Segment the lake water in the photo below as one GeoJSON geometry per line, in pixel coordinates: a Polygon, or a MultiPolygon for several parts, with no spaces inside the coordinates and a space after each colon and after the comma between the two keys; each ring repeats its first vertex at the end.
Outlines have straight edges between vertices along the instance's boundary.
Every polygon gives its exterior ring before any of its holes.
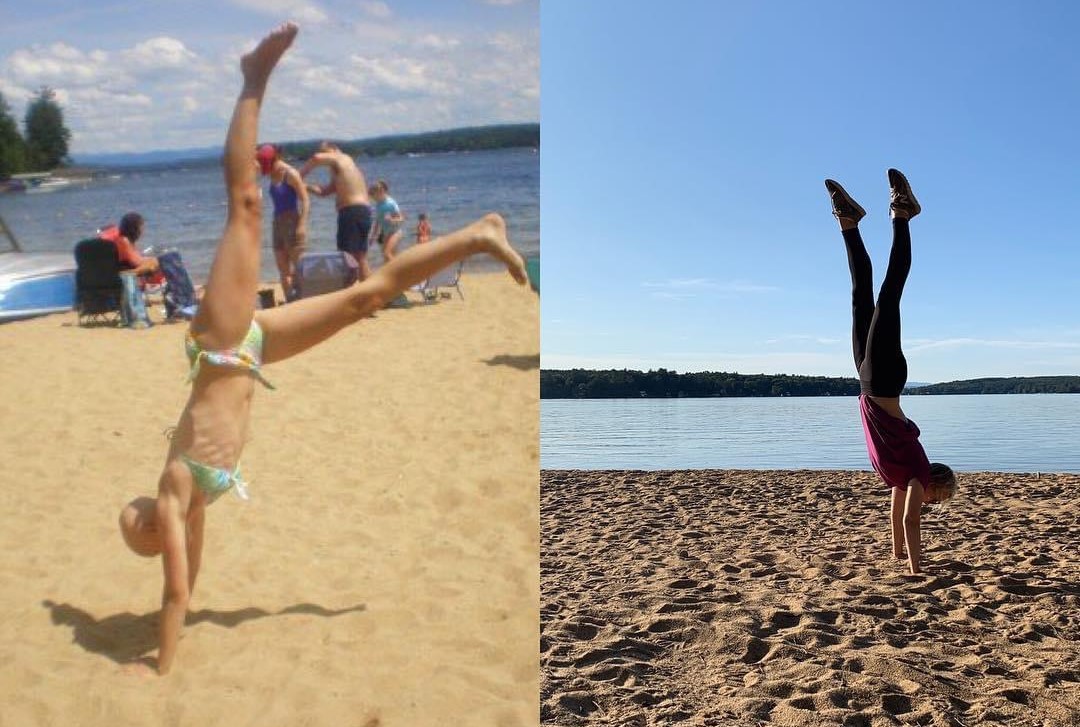
{"type": "MultiPolygon", "coordinates": [[[[765,398],[546,400],[541,401],[541,467],[545,469],[870,469],[859,414],[857,397],[765,398]]],[[[959,471],[1080,472],[1080,395],[1033,395],[909,396],[902,403],[905,413],[920,426],[922,442],[931,460],[944,462],[959,471]]]]}
{"type": "MultiPolygon", "coordinates": [[[[141,249],[152,245],[179,249],[196,283],[204,282],[221,234],[225,217],[225,194],[220,167],[214,166],[157,170],[118,170],[112,177],[79,183],[48,193],[16,193],[0,195],[0,213],[27,252],[70,252],[77,241],[93,235],[98,227],[117,222],[126,211],[139,211],[147,220],[146,230],[137,245],[141,249]]],[[[540,234],[539,184],[539,154],[529,148],[475,152],[386,157],[360,161],[369,182],[381,178],[389,181],[392,195],[407,216],[407,231],[413,232],[418,212],[427,212],[435,234],[453,230],[492,210],[505,216],[513,244],[523,255],[538,254],[540,234]]],[[[335,250],[336,216],[333,198],[313,198],[308,240],[310,250],[335,250]]],[[[278,279],[270,243],[271,205],[265,198],[262,280],[278,279]]],[[[496,269],[491,258],[474,258],[467,267],[473,270],[496,269]]],[[[371,253],[375,266],[381,261],[378,250],[371,253]]],[[[268,179],[260,178],[264,190],[268,179]]],[[[319,169],[312,178],[325,174],[319,169]]],[[[0,249],[8,243],[0,239],[0,249]]]]}

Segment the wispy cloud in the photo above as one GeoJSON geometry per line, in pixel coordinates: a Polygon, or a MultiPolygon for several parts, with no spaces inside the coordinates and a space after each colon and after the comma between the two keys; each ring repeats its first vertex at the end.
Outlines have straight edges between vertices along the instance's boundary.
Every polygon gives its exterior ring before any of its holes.
{"type": "Polygon", "coordinates": [[[360,3],[360,7],[363,12],[370,17],[381,19],[391,18],[392,12],[388,4],[380,0],[367,0],[360,3]]]}
{"type": "Polygon", "coordinates": [[[781,374],[796,371],[813,375],[831,375],[852,376],[850,362],[844,357],[818,353],[802,352],[792,352],[761,354],[745,354],[725,352],[688,352],[618,353],[603,355],[579,355],[554,352],[541,352],[541,368],[552,369],[585,368],[590,369],[622,369],[647,370],[661,368],[683,372],[718,371],[745,373],[781,374]]]}
{"type": "Polygon", "coordinates": [[[731,295],[768,293],[778,291],[778,287],[758,284],[740,280],[728,281],[719,281],[708,278],[684,278],[680,279],[669,279],[662,281],[647,281],[642,283],[642,287],[650,291],[652,297],[660,299],[682,299],[698,297],[707,294],[718,294],[731,295]]]}
{"type": "Polygon", "coordinates": [[[1020,350],[1080,350],[1080,341],[1043,341],[1020,339],[989,339],[962,337],[942,339],[912,339],[905,344],[905,351],[914,352],[938,349],[980,347],[1002,348],[1020,350]]]}
{"type": "Polygon", "coordinates": [[[765,340],[764,344],[771,345],[793,341],[799,341],[810,342],[822,345],[834,345],[842,342],[842,339],[805,334],[789,334],[765,340]]]}

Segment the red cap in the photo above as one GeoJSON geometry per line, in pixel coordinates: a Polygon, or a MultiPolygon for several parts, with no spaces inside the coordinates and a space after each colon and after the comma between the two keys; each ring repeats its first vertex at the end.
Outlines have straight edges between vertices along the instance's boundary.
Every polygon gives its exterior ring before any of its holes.
{"type": "Polygon", "coordinates": [[[277,150],[272,144],[266,144],[257,149],[256,158],[260,165],[261,170],[263,174],[269,174],[272,168],[273,163],[277,156],[277,150]]]}

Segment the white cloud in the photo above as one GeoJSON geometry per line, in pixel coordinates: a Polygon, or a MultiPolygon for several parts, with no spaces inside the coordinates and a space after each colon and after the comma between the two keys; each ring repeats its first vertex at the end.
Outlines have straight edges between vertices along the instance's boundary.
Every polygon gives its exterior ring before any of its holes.
{"type": "Polygon", "coordinates": [[[305,90],[316,93],[323,92],[331,94],[339,98],[352,98],[360,96],[361,92],[358,87],[343,80],[343,75],[338,68],[330,66],[318,66],[305,68],[299,72],[299,80],[305,90]]]}
{"type": "Polygon", "coordinates": [[[483,0],[484,4],[495,6],[508,6],[518,4],[522,1],[520,0],[483,0]]]}
{"type": "Polygon", "coordinates": [[[435,95],[443,95],[449,91],[450,85],[444,80],[437,78],[429,72],[428,65],[418,60],[406,58],[384,58],[354,56],[350,59],[352,68],[359,80],[367,86],[373,86],[404,93],[423,92],[435,95]]]}
{"type": "Polygon", "coordinates": [[[229,0],[233,5],[261,12],[265,15],[280,19],[287,18],[300,23],[308,23],[319,24],[328,20],[328,15],[318,4],[301,0],[229,0]]]}
{"type": "Polygon", "coordinates": [[[143,71],[158,70],[168,68],[185,68],[197,60],[196,55],[187,49],[181,41],[170,37],[160,36],[139,43],[129,50],[121,54],[122,61],[132,65],[136,72],[143,71]]]}
{"type": "Polygon", "coordinates": [[[360,3],[360,7],[363,12],[369,16],[379,19],[386,19],[391,17],[392,12],[388,4],[379,0],[365,0],[360,3]]]}
{"type": "Polygon", "coordinates": [[[461,42],[458,38],[443,36],[431,33],[426,33],[417,38],[415,42],[418,47],[428,50],[444,51],[454,49],[460,46],[461,42]]]}
{"type": "MultiPolygon", "coordinates": [[[[329,136],[346,139],[474,125],[538,120],[539,116],[539,30],[495,33],[499,40],[490,44],[491,28],[449,26],[391,17],[387,22],[348,22],[307,26],[278,69],[268,94],[261,128],[267,138],[282,140],[329,136]]],[[[16,118],[22,118],[26,104],[43,84],[56,90],[72,135],[72,153],[77,157],[83,154],[206,146],[221,142],[240,82],[238,58],[254,44],[253,36],[245,41],[231,35],[215,41],[203,37],[198,44],[177,32],[130,39],[126,45],[109,49],[71,42],[21,47],[0,58],[0,90],[16,118]]],[[[258,2],[258,8],[285,18],[282,8],[310,7],[326,16],[319,5],[288,0],[258,2]]],[[[229,0],[235,4],[254,7],[250,0],[229,0]]]]}
{"type": "Polygon", "coordinates": [[[4,65],[4,75],[8,75],[12,81],[21,86],[37,87],[43,85],[53,86],[96,83],[102,76],[106,67],[104,59],[97,55],[100,60],[90,57],[73,47],[63,43],[55,43],[47,47],[35,46],[25,50],[17,50],[9,56],[4,65]]]}

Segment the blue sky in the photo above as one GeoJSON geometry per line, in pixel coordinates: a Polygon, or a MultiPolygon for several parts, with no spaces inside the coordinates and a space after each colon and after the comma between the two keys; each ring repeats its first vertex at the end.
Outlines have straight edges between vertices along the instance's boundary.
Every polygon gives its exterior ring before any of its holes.
{"type": "Polygon", "coordinates": [[[301,36],[274,78],[263,118],[264,137],[277,140],[325,137],[352,138],[497,123],[534,122],[539,118],[539,0],[140,0],[134,1],[36,0],[4,3],[0,51],[0,91],[21,123],[28,97],[44,84],[56,89],[72,134],[72,154],[175,149],[219,144],[238,89],[238,58],[268,29],[290,17],[301,24],[301,36]]]}
{"type": "Polygon", "coordinates": [[[850,287],[844,247],[822,183],[827,176],[839,180],[869,212],[861,227],[875,265],[875,284],[883,277],[891,239],[886,168],[905,170],[925,211],[912,224],[914,262],[903,303],[904,340],[911,381],[940,381],[983,376],[1080,374],[1080,233],[1074,210],[1080,197],[1080,54],[1080,6],[1069,2],[684,2],[658,6],[637,0],[545,0],[541,12],[543,67],[542,225],[543,231],[542,365],[546,368],[658,368],[851,376],[850,287]]]}

